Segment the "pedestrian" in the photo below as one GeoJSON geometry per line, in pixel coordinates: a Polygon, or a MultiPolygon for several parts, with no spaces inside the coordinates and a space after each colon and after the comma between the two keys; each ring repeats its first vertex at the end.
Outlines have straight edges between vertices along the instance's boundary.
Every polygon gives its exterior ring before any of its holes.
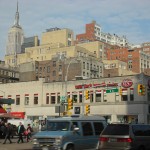
{"type": "Polygon", "coordinates": [[[21,141],[23,143],[24,143],[23,138],[24,133],[25,129],[23,124],[20,122],[18,127],[17,130],[19,138],[18,139],[17,143],[19,143],[21,141]]]}
{"type": "Polygon", "coordinates": [[[31,138],[33,130],[31,126],[29,125],[31,124],[28,124],[27,131],[28,135],[27,133],[27,143],[31,138]]]}
{"type": "Polygon", "coordinates": [[[8,123],[6,124],[6,128],[5,135],[6,133],[5,139],[3,143],[4,144],[6,144],[6,142],[8,139],[11,145],[12,142],[10,138],[12,130],[11,125],[12,124],[8,123]]]}

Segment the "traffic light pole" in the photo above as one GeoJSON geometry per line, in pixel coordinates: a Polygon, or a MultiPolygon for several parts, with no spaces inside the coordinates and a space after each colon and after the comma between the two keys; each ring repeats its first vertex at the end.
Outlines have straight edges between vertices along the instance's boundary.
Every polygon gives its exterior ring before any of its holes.
{"type": "Polygon", "coordinates": [[[82,84],[82,115],[84,115],[84,84],[82,84]]]}

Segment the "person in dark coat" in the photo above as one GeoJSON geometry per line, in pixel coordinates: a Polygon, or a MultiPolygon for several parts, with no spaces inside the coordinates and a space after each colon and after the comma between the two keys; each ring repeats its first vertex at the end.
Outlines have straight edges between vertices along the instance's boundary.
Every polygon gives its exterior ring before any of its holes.
{"type": "Polygon", "coordinates": [[[11,142],[10,136],[12,131],[11,124],[9,123],[7,123],[6,128],[5,135],[6,133],[5,139],[3,143],[4,144],[6,144],[6,142],[8,139],[11,145],[12,141],[11,142]]]}
{"type": "Polygon", "coordinates": [[[17,132],[19,137],[17,142],[18,144],[21,140],[22,144],[24,141],[23,140],[23,136],[25,129],[22,123],[20,121],[18,128],[17,127],[17,132]]]}

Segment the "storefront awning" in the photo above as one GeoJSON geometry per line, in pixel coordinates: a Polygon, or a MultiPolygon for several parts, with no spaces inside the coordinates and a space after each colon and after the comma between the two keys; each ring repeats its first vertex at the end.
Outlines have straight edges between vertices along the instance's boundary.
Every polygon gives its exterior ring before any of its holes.
{"type": "Polygon", "coordinates": [[[1,113],[0,116],[0,118],[14,118],[19,119],[21,118],[11,115],[13,114],[7,113],[1,113]]]}
{"type": "Polygon", "coordinates": [[[3,113],[7,113],[7,112],[0,104],[0,114],[3,113]]]}
{"type": "Polygon", "coordinates": [[[13,100],[15,99],[5,98],[0,98],[0,104],[14,104],[15,101],[13,100]]]}

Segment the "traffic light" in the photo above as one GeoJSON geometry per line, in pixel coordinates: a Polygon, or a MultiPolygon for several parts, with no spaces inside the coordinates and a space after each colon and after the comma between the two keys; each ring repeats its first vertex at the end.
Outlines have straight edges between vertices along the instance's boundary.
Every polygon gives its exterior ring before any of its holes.
{"type": "Polygon", "coordinates": [[[86,114],[89,114],[90,112],[90,105],[87,104],[85,107],[86,111],[86,114]]]}
{"type": "Polygon", "coordinates": [[[138,84],[138,95],[140,95],[141,97],[142,93],[143,85],[142,84],[138,84]]]}
{"type": "Polygon", "coordinates": [[[72,99],[68,98],[68,110],[74,109],[73,108],[73,103],[72,99]]]}
{"type": "Polygon", "coordinates": [[[87,101],[89,98],[89,91],[87,89],[85,92],[85,97],[87,101]]]}
{"type": "Polygon", "coordinates": [[[119,94],[122,95],[122,88],[119,89],[119,94]]]}
{"type": "Polygon", "coordinates": [[[145,85],[142,85],[142,95],[145,95],[146,93],[146,89],[145,85]]]}

